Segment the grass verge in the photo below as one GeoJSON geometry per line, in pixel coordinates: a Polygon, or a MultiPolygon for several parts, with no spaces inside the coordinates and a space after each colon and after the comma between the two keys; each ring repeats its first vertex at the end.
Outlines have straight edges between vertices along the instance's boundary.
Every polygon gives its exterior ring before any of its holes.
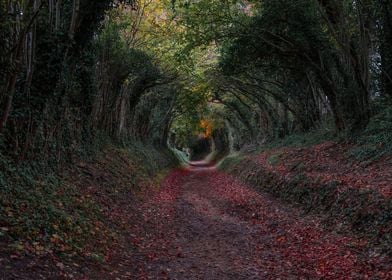
{"type": "Polygon", "coordinates": [[[243,181],[259,190],[267,192],[280,199],[301,206],[307,213],[322,214],[325,224],[329,228],[333,228],[339,231],[349,231],[361,236],[369,240],[369,245],[376,250],[392,257],[392,201],[373,190],[364,190],[348,187],[343,189],[338,187],[338,183],[332,180],[327,183],[322,183],[316,180],[306,177],[300,170],[296,171],[296,176],[290,177],[284,176],[280,176],[279,172],[273,172],[257,163],[250,157],[244,157],[242,158],[229,158],[219,166],[221,169],[239,178],[243,181]]]}
{"type": "Polygon", "coordinates": [[[27,255],[86,256],[96,259],[102,259],[104,252],[110,245],[116,237],[115,226],[108,216],[113,206],[122,203],[132,203],[133,199],[138,199],[139,192],[144,189],[158,186],[166,171],[178,164],[172,153],[167,150],[137,143],[126,147],[118,147],[107,144],[89,160],[78,160],[66,167],[60,172],[54,169],[43,169],[40,163],[16,166],[12,161],[0,155],[0,237],[1,250],[0,255],[13,255],[20,256],[27,255]]]}

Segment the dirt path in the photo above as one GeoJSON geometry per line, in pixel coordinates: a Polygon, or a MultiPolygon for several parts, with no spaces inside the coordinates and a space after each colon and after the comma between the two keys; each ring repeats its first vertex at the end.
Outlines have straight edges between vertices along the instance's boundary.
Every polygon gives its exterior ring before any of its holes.
{"type": "Polygon", "coordinates": [[[230,176],[198,163],[188,169],[176,169],[165,180],[161,188],[152,192],[145,201],[125,201],[111,208],[110,219],[121,225],[116,242],[112,243],[112,248],[104,257],[105,261],[99,264],[81,259],[75,259],[62,264],[55,260],[55,265],[51,265],[50,259],[19,260],[10,266],[18,268],[2,274],[0,268],[0,279],[183,279],[207,279],[211,280],[238,279],[392,279],[391,260],[381,257],[377,251],[366,249],[366,240],[335,233],[331,230],[325,230],[317,217],[305,215],[299,210],[288,206],[266,194],[259,193],[230,176]]]}
{"type": "Polygon", "coordinates": [[[129,241],[133,248],[129,256],[113,257],[107,276],[113,279],[369,279],[392,279],[389,260],[382,259],[374,252],[364,251],[365,241],[324,231],[316,217],[302,217],[300,211],[283,205],[267,195],[259,194],[227,175],[206,167],[195,166],[187,170],[177,170],[170,175],[162,189],[135,212],[135,224],[130,225],[131,234],[129,241]]]}

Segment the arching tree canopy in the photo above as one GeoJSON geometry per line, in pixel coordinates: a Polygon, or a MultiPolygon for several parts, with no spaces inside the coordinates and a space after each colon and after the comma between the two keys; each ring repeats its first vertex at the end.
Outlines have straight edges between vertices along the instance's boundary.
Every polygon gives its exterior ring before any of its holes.
{"type": "Polygon", "coordinates": [[[391,35],[390,2],[373,0],[361,1],[314,0],[212,1],[165,0],[101,1],[76,0],[72,1],[36,1],[1,1],[0,11],[1,15],[1,121],[0,128],[6,149],[19,158],[23,158],[35,149],[75,149],[74,143],[88,142],[100,131],[120,141],[135,139],[165,145],[168,140],[179,147],[190,145],[198,135],[215,135],[205,131],[205,122],[212,124],[212,129],[231,137],[231,147],[238,149],[247,144],[255,145],[296,133],[327,127],[338,133],[355,133],[364,129],[377,110],[388,105],[391,94],[390,39],[391,35]]]}

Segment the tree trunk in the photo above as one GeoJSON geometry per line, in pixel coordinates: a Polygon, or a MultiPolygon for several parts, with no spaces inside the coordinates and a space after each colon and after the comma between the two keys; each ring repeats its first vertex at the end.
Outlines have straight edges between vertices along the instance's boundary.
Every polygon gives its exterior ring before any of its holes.
{"type": "Polygon", "coordinates": [[[80,10],[80,0],[74,0],[73,3],[72,17],[69,29],[68,35],[71,40],[73,40],[77,26],[77,22],[79,18],[80,10]]]}
{"type": "MultiPolygon", "coordinates": [[[[11,64],[15,65],[14,69],[10,75],[7,82],[6,93],[1,95],[6,96],[0,119],[0,132],[2,132],[7,122],[11,110],[16,88],[17,77],[23,62],[22,60],[24,52],[24,48],[26,40],[26,35],[32,27],[43,5],[42,1],[39,5],[35,1],[32,10],[32,14],[30,18],[24,18],[22,23],[20,19],[21,15],[17,15],[16,19],[16,23],[14,24],[12,32],[14,37],[14,42],[15,46],[14,51],[12,55],[11,64]]],[[[31,7],[32,1],[29,1],[29,3],[26,7],[27,12],[31,7]]]]}
{"type": "Polygon", "coordinates": [[[380,50],[381,54],[382,80],[382,92],[385,97],[392,98],[392,1],[388,0],[381,0],[381,10],[380,14],[381,22],[381,46],[380,50]]]}
{"type": "Polygon", "coordinates": [[[55,29],[57,32],[60,28],[61,18],[61,10],[62,0],[57,0],[56,5],[56,9],[55,14],[56,12],[55,19],[55,29]]]}

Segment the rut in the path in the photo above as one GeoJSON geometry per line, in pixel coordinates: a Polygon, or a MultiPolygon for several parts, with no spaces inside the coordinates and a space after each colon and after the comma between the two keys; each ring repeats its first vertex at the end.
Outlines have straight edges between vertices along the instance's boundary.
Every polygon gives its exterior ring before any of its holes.
{"type": "Polygon", "coordinates": [[[316,217],[304,217],[299,210],[286,206],[267,195],[258,193],[227,175],[210,168],[193,167],[186,171],[177,170],[170,176],[160,191],[140,208],[138,215],[143,217],[139,224],[131,225],[132,235],[130,239],[133,249],[131,254],[112,265],[120,267],[110,273],[110,277],[122,279],[344,279],[387,279],[392,276],[387,261],[369,256],[364,247],[364,242],[353,237],[340,235],[324,230],[316,217]]]}

